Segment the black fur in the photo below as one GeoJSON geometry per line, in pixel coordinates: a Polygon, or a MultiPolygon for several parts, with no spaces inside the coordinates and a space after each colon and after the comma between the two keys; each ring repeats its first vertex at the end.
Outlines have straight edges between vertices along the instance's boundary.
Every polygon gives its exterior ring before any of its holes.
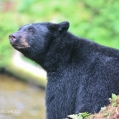
{"type": "Polygon", "coordinates": [[[109,104],[109,99],[112,93],[119,94],[119,50],[114,49],[102,46],[98,44],[88,40],[81,38],[75,36],[68,32],[67,31],[69,27],[69,22],[63,22],[59,24],[55,24],[47,22],[48,23],[37,23],[23,26],[17,33],[22,32],[26,32],[26,39],[30,47],[28,48],[20,48],[14,47],[21,52],[27,57],[33,60],[42,66],[47,72],[48,77],[48,81],[46,89],[46,101],[47,115],[47,119],[62,119],[67,117],[67,115],[74,114],[81,112],[87,112],[91,113],[98,112],[100,109],[102,107],[109,104]],[[32,27],[32,34],[28,32],[29,27],[32,27]]]}

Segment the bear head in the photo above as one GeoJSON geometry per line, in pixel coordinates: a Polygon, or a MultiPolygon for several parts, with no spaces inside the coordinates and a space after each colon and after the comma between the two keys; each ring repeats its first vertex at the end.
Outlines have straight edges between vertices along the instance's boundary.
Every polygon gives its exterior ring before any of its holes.
{"type": "Polygon", "coordinates": [[[58,24],[48,22],[38,23],[34,23],[25,25],[21,27],[20,28],[18,31],[10,35],[9,36],[10,42],[12,46],[23,54],[27,57],[33,60],[39,60],[38,58],[42,56],[50,46],[49,46],[53,40],[54,40],[58,39],[62,37],[62,35],[66,33],[69,27],[69,22],[65,21],[58,24]]]}

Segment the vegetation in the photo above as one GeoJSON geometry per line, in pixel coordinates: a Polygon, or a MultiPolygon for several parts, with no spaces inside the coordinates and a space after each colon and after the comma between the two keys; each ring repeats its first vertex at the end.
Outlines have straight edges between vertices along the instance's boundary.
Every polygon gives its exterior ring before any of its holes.
{"type": "Polygon", "coordinates": [[[119,119],[119,96],[117,96],[114,94],[112,94],[112,98],[109,98],[110,102],[110,106],[109,104],[106,108],[106,106],[102,107],[99,113],[92,115],[86,112],[77,114],[69,115],[68,117],[72,118],[73,119],[119,119]]]}
{"type": "Polygon", "coordinates": [[[87,118],[91,115],[89,113],[85,112],[83,113],[75,114],[67,116],[73,119],[89,119],[87,118]]]}
{"type": "Polygon", "coordinates": [[[67,20],[70,22],[71,26],[69,30],[73,33],[78,36],[84,37],[95,41],[101,44],[112,47],[117,48],[119,48],[119,26],[118,21],[119,17],[118,13],[119,13],[118,1],[116,0],[86,0],[57,0],[39,0],[23,0],[19,1],[15,0],[1,0],[0,3],[0,30],[1,28],[0,37],[0,42],[1,40],[0,49],[0,67],[4,67],[8,65],[10,60],[10,58],[13,52],[8,39],[9,34],[15,31],[19,28],[19,26],[33,22],[41,22],[48,21],[57,22],[57,23],[62,21],[67,20]]]}
{"type": "Polygon", "coordinates": [[[88,119],[119,119],[119,96],[117,96],[114,94],[112,94],[112,98],[108,99],[110,100],[110,105],[109,105],[106,107],[101,108],[101,111],[99,113],[92,115],[89,116],[88,119]]]}

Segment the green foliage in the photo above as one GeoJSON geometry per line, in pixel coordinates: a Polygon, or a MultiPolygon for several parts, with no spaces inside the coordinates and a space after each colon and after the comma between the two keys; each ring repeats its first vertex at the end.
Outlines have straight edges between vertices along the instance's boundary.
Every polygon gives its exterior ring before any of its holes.
{"type": "Polygon", "coordinates": [[[9,34],[17,30],[19,26],[30,23],[31,22],[42,22],[46,21],[59,22],[66,20],[70,22],[71,26],[69,30],[71,32],[78,36],[84,37],[95,41],[101,44],[112,47],[119,48],[119,39],[118,41],[119,35],[119,26],[118,21],[119,17],[118,12],[119,14],[118,0],[82,0],[52,0],[23,0],[19,1],[15,0],[1,0],[0,3],[0,30],[1,28],[0,37],[1,44],[0,47],[0,67],[5,66],[8,62],[7,58],[8,59],[9,59],[12,52],[12,48],[9,44],[8,37],[9,34]],[[6,2],[13,2],[13,5],[7,12],[1,9],[3,8],[4,6],[5,1],[8,5],[10,4],[6,2]]]}
{"type": "MultiPolygon", "coordinates": [[[[74,114],[67,116],[73,119],[88,119],[88,117],[92,114],[85,112],[84,113],[74,114]]],[[[112,98],[109,98],[110,101],[112,106],[115,107],[117,106],[117,101],[118,99],[117,95],[116,95],[112,93],[112,98]]],[[[100,108],[102,109],[99,111],[106,111],[105,113],[104,114],[105,117],[108,117],[110,114],[111,113],[107,111],[106,112],[107,107],[105,106],[100,108]]]]}
{"type": "Polygon", "coordinates": [[[10,47],[8,37],[11,31],[12,33],[17,26],[18,28],[18,26],[14,20],[12,19],[8,19],[12,16],[9,14],[5,14],[0,16],[0,22],[1,20],[0,25],[0,30],[1,28],[0,37],[0,43],[1,41],[0,48],[0,67],[3,67],[8,64],[8,61],[11,53],[12,53],[11,49],[11,45],[10,47]]]}
{"type": "Polygon", "coordinates": [[[103,115],[106,117],[107,117],[111,114],[108,112],[107,112],[103,115]]]}
{"type": "Polygon", "coordinates": [[[89,113],[85,112],[83,113],[75,114],[67,116],[73,119],[86,119],[91,115],[89,113]]]}
{"type": "Polygon", "coordinates": [[[115,101],[117,101],[118,98],[117,95],[116,95],[112,93],[112,99],[110,100],[115,101]]]}
{"type": "MultiPolygon", "coordinates": [[[[112,93],[112,98],[109,98],[111,105],[111,107],[117,107],[117,102],[118,104],[117,100],[118,102],[118,96],[112,93]]],[[[104,114],[105,117],[109,117],[111,112],[108,110],[106,112],[107,107],[105,106],[100,108],[102,109],[99,111],[106,111],[104,114]]]]}
{"type": "Polygon", "coordinates": [[[118,99],[117,95],[116,95],[112,93],[112,98],[109,98],[110,101],[113,107],[116,107],[117,105],[117,99],[118,99]]]}

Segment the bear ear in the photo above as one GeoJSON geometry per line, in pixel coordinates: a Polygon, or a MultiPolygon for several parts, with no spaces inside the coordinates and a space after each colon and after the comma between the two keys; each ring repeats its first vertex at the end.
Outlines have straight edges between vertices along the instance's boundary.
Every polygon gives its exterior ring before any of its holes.
{"type": "Polygon", "coordinates": [[[61,22],[59,25],[58,31],[59,30],[61,32],[66,32],[68,30],[69,26],[70,25],[68,21],[63,21],[65,22],[61,22]]]}

